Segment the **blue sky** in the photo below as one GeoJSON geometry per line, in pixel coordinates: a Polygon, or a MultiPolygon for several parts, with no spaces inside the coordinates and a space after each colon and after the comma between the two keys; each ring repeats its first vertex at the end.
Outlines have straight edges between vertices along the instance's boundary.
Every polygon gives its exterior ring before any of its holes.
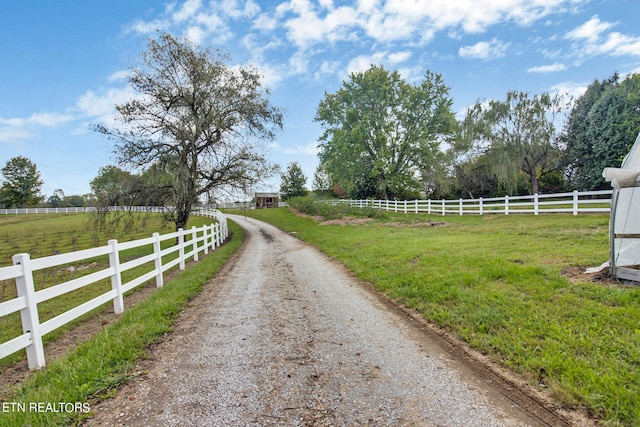
{"type": "MultiPolygon", "coordinates": [[[[270,0],[198,0],[158,1],[126,0],[93,1],[71,0],[2,1],[0,2],[0,167],[11,157],[24,155],[36,163],[44,181],[43,192],[48,197],[59,187],[68,195],[90,192],[89,182],[103,165],[113,164],[111,143],[90,129],[91,124],[110,122],[115,106],[134,95],[122,80],[128,68],[135,65],[149,38],[161,31],[230,53],[233,64],[254,64],[264,76],[264,84],[272,91],[271,102],[285,110],[285,127],[270,147],[267,157],[284,168],[294,160],[301,164],[310,184],[318,161],[316,145],[322,129],[313,120],[316,108],[325,92],[334,93],[352,72],[368,69],[371,64],[383,65],[390,70],[397,69],[407,81],[418,83],[427,69],[442,75],[453,99],[456,114],[479,99],[503,99],[508,90],[569,93],[578,97],[594,79],[604,79],[616,71],[623,75],[640,71],[640,3],[636,0],[270,0]]],[[[279,180],[273,180],[264,190],[279,190],[279,180]]]]}

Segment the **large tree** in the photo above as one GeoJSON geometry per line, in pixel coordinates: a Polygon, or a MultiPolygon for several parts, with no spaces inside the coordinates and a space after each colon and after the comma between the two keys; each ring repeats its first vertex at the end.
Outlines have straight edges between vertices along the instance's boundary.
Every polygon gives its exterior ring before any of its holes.
{"type": "Polygon", "coordinates": [[[442,143],[449,139],[456,124],[451,108],[452,102],[448,94],[449,89],[440,75],[427,71],[422,82],[416,86],[405,82],[397,71],[390,72],[380,66],[373,66],[367,70],[351,74],[349,81],[343,82],[342,88],[333,94],[326,94],[317,109],[315,120],[323,125],[324,131],[320,139],[320,160],[334,184],[346,189],[352,198],[376,197],[390,199],[415,194],[421,190],[421,172],[437,158],[442,143]]]}
{"type": "Polygon", "coordinates": [[[127,81],[140,96],[116,107],[120,123],[110,128],[100,125],[96,129],[116,141],[115,151],[121,164],[138,168],[158,167],[171,176],[173,219],[178,229],[185,227],[193,206],[197,203],[200,196],[225,188],[247,188],[275,172],[261,153],[263,141],[274,139],[276,130],[282,127],[283,116],[280,110],[270,104],[267,90],[262,87],[260,74],[252,67],[231,67],[226,63],[229,59],[225,54],[196,46],[189,42],[165,34],[149,41],[147,50],[143,53],[140,67],[132,69],[127,81]]]}
{"type": "Polygon", "coordinates": [[[306,195],[307,191],[305,187],[307,179],[301,167],[297,162],[294,162],[289,164],[285,173],[281,174],[281,184],[280,191],[283,200],[306,195]]]}
{"type": "Polygon", "coordinates": [[[617,73],[601,82],[596,80],[588,87],[586,92],[577,100],[568,119],[565,136],[567,148],[566,152],[568,165],[574,187],[583,190],[592,190],[610,187],[602,177],[602,170],[606,167],[619,165],[635,140],[640,128],[640,75],[632,75],[620,82],[617,73]]]}
{"type": "Polygon", "coordinates": [[[19,208],[31,206],[36,204],[43,200],[44,196],[41,195],[41,188],[43,184],[40,173],[37,169],[36,164],[27,158],[22,156],[17,156],[8,160],[6,164],[1,170],[5,180],[0,188],[0,201],[7,207],[15,206],[19,208]]]}
{"type": "Polygon", "coordinates": [[[509,192],[516,191],[515,185],[518,181],[518,174],[525,174],[529,182],[531,194],[540,193],[540,179],[558,170],[561,166],[561,153],[557,123],[558,116],[565,104],[562,96],[553,96],[546,93],[535,95],[525,92],[509,91],[504,100],[479,101],[469,109],[461,126],[465,129],[464,138],[473,142],[473,152],[487,156],[493,173],[509,192]]]}

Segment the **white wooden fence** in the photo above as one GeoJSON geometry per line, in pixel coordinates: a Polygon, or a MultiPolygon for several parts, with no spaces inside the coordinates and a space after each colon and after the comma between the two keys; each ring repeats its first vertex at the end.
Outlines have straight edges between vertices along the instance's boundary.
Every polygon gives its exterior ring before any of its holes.
{"type": "Polygon", "coordinates": [[[180,229],[176,232],[162,235],[155,233],[149,238],[120,243],[116,240],[110,240],[106,246],[34,259],[24,253],[13,256],[13,265],[0,268],[0,281],[15,279],[17,297],[0,303],[0,318],[19,311],[21,319],[23,334],[0,344],[0,359],[26,348],[29,369],[36,369],[45,365],[45,360],[42,337],[52,331],[111,300],[115,313],[122,313],[124,309],[123,294],[128,291],[154,278],[158,288],[163,286],[163,273],[178,264],[181,270],[185,269],[185,261],[192,257],[194,261],[198,261],[199,253],[207,254],[209,250],[216,250],[228,236],[227,218],[220,211],[201,209],[192,214],[216,218],[217,223],[189,230],[180,229]],[[106,255],[109,259],[109,267],[99,271],[36,291],[34,287],[33,272],[106,255]],[[44,322],[39,322],[38,304],[51,299],[108,278],[111,278],[111,290],[57,316],[44,322]],[[125,250],[147,246],[154,248],[151,253],[127,262],[121,263],[120,252],[125,250]],[[153,262],[153,270],[122,284],[122,273],[130,269],[153,262]],[[161,250],[161,243],[169,239],[177,240],[178,244],[161,250]],[[178,252],[177,258],[163,264],[163,257],[178,252]]]}
{"type": "MultiPolygon", "coordinates": [[[[22,208],[0,209],[0,215],[27,214],[43,214],[66,213],[83,213],[94,212],[99,209],[96,207],[65,207],[63,208],[22,208]]],[[[167,207],[157,206],[111,206],[106,209],[113,211],[147,212],[153,213],[163,213],[171,209],[167,207]]]]}
{"type": "Polygon", "coordinates": [[[353,207],[381,209],[387,211],[407,213],[421,213],[447,215],[447,214],[462,215],[474,214],[481,215],[494,213],[507,215],[511,214],[524,213],[537,215],[541,213],[571,213],[575,215],[582,213],[609,213],[611,200],[612,190],[602,190],[598,191],[574,192],[553,194],[538,194],[522,196],[507,196],[495,198],[464,199],[452,200],[418,200],[406,201],[384,200],[330,200],[326,202],[333,205],[346,204],[353,207]]]}

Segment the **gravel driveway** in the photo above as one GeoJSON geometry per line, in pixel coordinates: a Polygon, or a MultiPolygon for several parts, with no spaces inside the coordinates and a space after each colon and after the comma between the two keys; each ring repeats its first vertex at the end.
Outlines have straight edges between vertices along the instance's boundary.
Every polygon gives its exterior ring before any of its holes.
{"type": "Polygon", "coordinates": [[[292,425],[335,426],[373,425],[460,426],[546,426],[492,387],[490,380],[478,376],[435,343],[403,312],[395,310],[347,273],[345,269],[303,242],[265,223],[235,215],[228,216],[246,230],[247,239],[238,256],[210,283],[177,323],[175,333],[150,350],[150,358],[140,363],[137,379],[129,383],[113,398],[94,407],[96,414],[86,425],[171,426],[237,426],[292,425]]]}

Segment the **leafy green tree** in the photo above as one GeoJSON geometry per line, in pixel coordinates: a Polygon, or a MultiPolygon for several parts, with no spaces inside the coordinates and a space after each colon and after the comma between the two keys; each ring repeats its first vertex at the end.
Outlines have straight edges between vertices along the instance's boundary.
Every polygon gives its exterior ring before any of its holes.
{"type": "Polygon", "coordinates": [[[305,187],[307,179],[301,167],[297,162],[294,162],[289,164],[285,173],[281,174],[281,183],[280,192],[283,200],[287,200],[294,197],[304,196],[308,193],[305,187]]]}
{"type": "Polygon", "coordinates": [[[609,187],[602,177],[602,170],[609,166],[619,166],[623,157],[628,152],[640,129],[640,74],[632,75],[620,82],[618,74],[616,73],[602,82],[594,81],[576,102],[569,117],[565,130],[566,152],[567,162],[574,187],[583,190],[603,189],[609,187]]]}
{"type": "Polygon", "coordinates": [[[164,206],[170,202],[173,176],[163,170],[161,164],[155,164],[139,174],[134,174],[112,165],[100,168],[98,175],[90,183],[92,191],[98,200],[101,206],[164,206]]]}
{"type": "Polygon", "coordinates": [[[6,207],[10,207],[14,206],[19,208],[32,206],[38,203],[44,199],[40,192],[43,184],[40,173],[37,169],[36,164],[27,158],[22,156],[17,156],[8,160],[6,164],[1,170],[4,177],[4,182],[0,190],[2,202],[6,207]]]}
{"type": "Polygon", "coordinates": [[[423,81],[415,86],[405,82],[397,71],[390,72],[382,67],[373,66],[368,70],[351,74],[349,79],[335,94],[326,94],[317,109],[315,120],[323,125],[324,131],[320,139],[320,159],[333,183],[347,190],[350,196],[359,198],[374,197],[390,199],[416,193],[421,189],[420,172],[437,159],[441,144],[451,138],[456,122],[451,110],[452,102],[448,95],[449,88],[445,85],[441,76],[427,70],[423,81]]]}
{"type": "Polygon", "coordinates": [[[515,192],[519,173],[525,174],[529,183],[531,194],[540,193],[540,178],[561,169],[561,152],[556,121],[559,114],[565,105],[562,96],[552,96],[547,93],[540,95],[532,95],[526,92],[508,91],[505,101],[493,100],[486,102],[477,102],[468,112],[463,124],[468,130],[467,138],[472,140],[476,151],[488,156],[493,174],[497,177],[500,184],[505,185],[508,192],[515,192]]]}
{"type": "Polygon", "coordinates": [[[330,178],[323,165],[319,164],[316,168],[312,185],[313,192],[317,194],[322,196],[326,196],[330,195],[331,191],[331,182],[330,178]]]}
{"type": "Polygon", "coordinates": [[[92,191],[102,206],[127,206],[134,205],[135,201],[134,191],[136,176],[113,165],[109,165],[99,169],[98,175],[89,183],[92,191]]]}
{"type": "Polygon", "coordinates": [[[64,193],[62,189],[56,189],[51,196],[47,199],[47,203],[52,207],[54,208],[58,208],[63,206],[63,201],[65,197],[64,193]]]}
{"type": "Polygon", "coordinates": [[[83,207],[88,205],[88,200],[82,195],[71,195],[69,196],[65,196],[63,200],[63,206],[66,207],[83,207]]]}
{"type": "Polygon", "coordinates": [[[127,81],[140,96],[116,107],[121,125],[110,129],[99,125],[96,130],[112,138],[116,143],[115,151],[121,164],[141,168],[161,164],[164,171],[172,175],[171,194],[172,218],[177,228],[185,227],[192,208],[202,195],[210,195],[217,190],[231,187],[245,190],[276,171],[260,152],[263,142],[275,138],[275,130],[281,129],[283,117],[281,111],[271,105],[268,99],[269,92],[262,88],[260,76],[253,67],[231,67],[226,64],[227,55],[197,47],[187,40],[178,40],[164,33],[156,40],[151,40],[142,56],[142,67],[133,69],[127,81]]]}

